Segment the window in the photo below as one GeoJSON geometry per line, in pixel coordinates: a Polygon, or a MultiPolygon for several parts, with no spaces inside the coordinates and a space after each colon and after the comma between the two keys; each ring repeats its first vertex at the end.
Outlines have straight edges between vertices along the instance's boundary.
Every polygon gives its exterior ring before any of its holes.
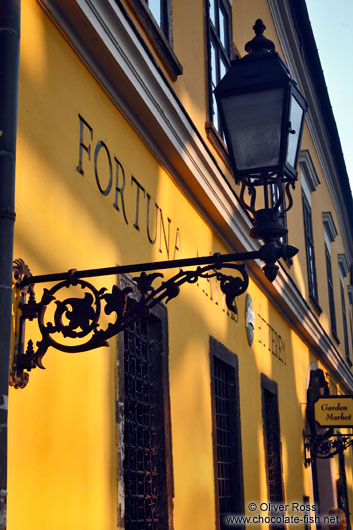
{"type": "Polygon", "coordinates": [[[347,322],[346,309],[344,293],[344,286],[342,282],[341,283],[341,295],[342,311],[343,325],[344,335],[345,353],[346,357],[350,363],[349,349],[348,336],[347,322]]]}
{"type": "Polygon", "coordinates": [[[206,4],[207,51],[208,65],[208,106],[209,126],[212,125],[222,137],[222,130],[219,118],[216,100],[213,91],[230,66],[232,43],[231,16],[231,9],[228,0],[205,0],[206,4]]]}
{"type": "Polygon", "coordinates": [[[342,311],[343,333],[344,338],[345,352],[346,360],[351,367],[352,364],[350,359],[349,344],[348,333],[347,320],[347,316],[345,299],[344,282],[344,278],[348,275],[349,269],[346,258],[344,254],[338,254],[338,261],[340,276],[340,283],[341,301],[342,311]]]}
{"type": "Polygon", "coordinates": [[[314,307],[319,314],[322,312],[318,302],[318,294],[317,277],[315,263],[315,258],[314,239],[312,219],[312,195],[316,190],[320,183],[316,173],[315,168],[308,150],[302,150],[299,155],[300,171],[300,177],[302,192],[302,198],[304,225],[304,232],[306,252],[308,288],[309,297],[314,307]]]}
{"type": "Polygon", "coordinates": [[[216,503],[217,530],[229,527],[223,519],[226,514],[243,513],[244,504],[243,497],[243,489],[240,420],[239,395],[237,357],[216,340],[211,337],[210,342],[211,388],[213,419],[214,461],[216,493],[215,491],[216,503]]]}
{"type": "Polygon", "coordinates": [[[315,255],[313,235],[312,225],[312,221],[311,208],[309,203],[304,193],[303,193],[302,197],[303,209],[304,222],[305,244],[306,248],[307,270],[309,290],[309,296],[312,300],[317,307],[318,305],[318,298],[317,281],[315,261],[315,255]]]}
{"type": "Polygon", "coordinates": [[[144,29],[151,43],[169,74],[174,81],[183,73],[183,68],[173,51],[172,20],[171,0],[127,0],[134,14],[144,29]]]}
{"type": "Polygon", "coordinates": [[[144,0],[146,3],[157,23],[168,40],[169,40],[169,0],[144,0]]]}
{"type": "Polygon", "coordinates": [[[157,307],[149,318],[139,320],[124,332],[119,340],[119,363],[121,367],[118,371],[119,382],[118,386],[120,407],[123,413],[118,421],[119,442],[123,448],[120,453],[123,471],[119,471],[119,499],[124,498],[124,506],[118,510],[124,515],[119,524],[127,530],[166,530],[171,527],[173,486],[171,452],[170,415],[168,373],[168,355],[166,337],[166,310],[162,307],[157,307]],[[119,428],[123,424],[123,429],[119,428]]]}
{"type": "Polygon", "coordinates": [[[327,277],[328,286],[329,306],[330,313],[331,331],[337,341],[338,341],[337,336],[337,330],[336,319],[335,308],[334,293],[332,273],[331,258],[329,250],[327,246],[325,248],[326,263],[327,277]]]}
{"type": "Polygon", "coordinates": [[[353,349],[353,317],[352,313],[353,299],[353,267],[351,264],[350,271],[350,282],[347,288],[348,294],[348,299],[349,305],[348,304],[349,317],[350,329],[351,341],[351,345],[353,349]]]}
{"type": "Polygon", "coordinates": [[[325,243],[325,257],[326,261],[327,281],[328,288],[329,308],[330,314],[331,332],[337,344],[339,344],[339,340],[337,336],[337,329],[335,308],[334,291],[331,260],[331,245],[334,241],[338,234],[334,222],[331,212],[323,212],[324,233],[325,243]]]}
{"type": "MultiPolygon", "coordinates": [[[[282,469],[281,452],[280,429],[278,405],[278,395],[277,384],[270,380],[262,374],[261,376],[262,398],[263,430],[265,451],[268,494],[268,500],[278,504],[283,502],[284,495],[283,494],[282,469]]],[[[276,525],[276,528],[282,528],[282,525],[276,525]]]]}

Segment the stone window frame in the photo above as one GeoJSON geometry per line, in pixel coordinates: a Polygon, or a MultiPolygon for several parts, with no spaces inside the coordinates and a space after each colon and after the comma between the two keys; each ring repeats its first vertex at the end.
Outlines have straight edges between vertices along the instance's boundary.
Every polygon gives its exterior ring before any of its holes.
{"type": "Polygon", "coordinates": [[[173,81],[176,81],[177,77],[183,73],[183,67],[173,50],[173,41],[172,24],[173,20],[172,13],[172,4],[171,0],[163,0],[165,5],[164,9],[165,13],[164,19],[165,21],[162,28],[159,25],[148,6],[146,1],[142,0],[128,0],[128,4],[132,10],[137,19],[144,29],[153,47],[173,81]]]}
{"type": "Polygon", "coordinates": [[[331,333],[338,346],[340,341],[337,335],[337,326],[334,291],[334,281],[332,271],[331,248],[332,243],[334,242],[338,234],[331,212],[323,212],[324,235],[325,247],[325,255],[327,279],[328,294],[329,300],[331,333]]]}
{"type": "MultiPolygon", "coordinates": [[[[160,303],[151,309],[151,318],[160,322],[162,336],[161,341],[163,347],[162,358],[162,385],[163,393],[165,452],[165,482],[163,486],[163,492],[165,496],[166,504],[166,512],[165,516],[168,520],[165,528],[168,530],[173,530],[173,509],[174,487],[174,478],[172,448],[171,414],[170,397],[169,368],[168,312],[166,307],[160,303]]],[[[116,411],[117,439],[118,463],[118,528],[125,528],[125,502],[124,459],[125,454],[124,435],[125,417],[124,402],[125,396],[124,392],[125,382],[124,364],[125,354],[124,331],[118,334],[117,345],[118,350],[117,359],[117,390],[116,411]]],[[[118,275],[118,286],[120,290],[128,287],[132,289],[131,297],[137,300],[139,295],[136,286],[128,274],[118,275]]]]}
{"type": "Polygon", "coordinates": [[[304,232],[306,252],[308,287],[309,299],[317,313],[320,315],[322,310],[319,304],[318,289],[318,280],[316,272],[315,257],[315,249],[313,229],[312,218],[312,194],[320,184],[315,168],[308,150],[302,150],[299,155],[300,175],[300,179],[302,191],[302,202],[304,225],[304,232]],[[311,266],[313,271],[313,276],[311,273],[311,266]],[[309,222],[310,226],[306,226],[309,222]],[[310,255],[310,247],[312,251],[310,255]]]}
{"type": "Polygon", "coordinates": [[[221,520],[219,494],[218,456],[217,428],[216,407],[215,384],[215,359],[225,364],[232,373],[232,377],[234,386],[234,391],[231,395],[232,404],[231,411],[231,427],[234,434],[235,443],[232,481],[234,485],[233,491],[234,495],[233,501],[233,507],[234,513],[244,513],[244,491],[241,434],[240,407],[239,384],[239,378],[238,357],[221,343],[214,338],[210,337],[209,349],[210,363],[211,396],[212,418],[212,430],[214,469],[215,496],[216,514],[216,530],[220,530],[224,527],[221,520]]]}
{"type": "Polygon", "coordinates": [[[347,363],[351,368],[352,364],[350,354],[349,342],[348,335],[347,312],[346,307],[344,281],[348,274],[349,270],[346,258],[344,254],[338,254],[338,261],[340,277],[340,286],[341,298],[342,314],[343,328],[345,353],[347,363]]]}

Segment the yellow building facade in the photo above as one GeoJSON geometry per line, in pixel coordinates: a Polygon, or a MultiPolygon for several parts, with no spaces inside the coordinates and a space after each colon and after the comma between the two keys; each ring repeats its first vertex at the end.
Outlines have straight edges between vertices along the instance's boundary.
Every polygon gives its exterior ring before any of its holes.
{"type": "MultiPolygon", "coordinates": [[[[287,216],[288,242],[300,249],[292,260],[280,260],[278,278],[270,285],[258,260],[246,264],[251,279],[246,294],[238,297],[236,316],[229,309],[217,279],[200,277],[182,286],[178,296],[154,309],[153,315],[109,340],[109,345],[80,353],[66,353],[50,347],[42,360],[46,370],[31,369],[26,387],[17,389],[11,366],[8,413],[7,529],[84,530],[142,529],[209,530],[224,528],[224,512],[254,517],[245,526],[269,528],[270,503],[284,506],[287,528],[315,528],[315,516],[327,514],[329,506],[340,506],[349,514],[353,501],[352,459],[350,450],[326,460],[317,458],[307,466],[303,432],[309,433],[311,396],[353,394],[352,280],[349,273],[353,262],[352,201],[337,134],[327,116],[314,64],[304,1],[236,0],[138,2],[134,0],[22,0],[16,162],[14,257],[23,259],[34,275],[206,256],[221,253],[256,250],[260,244],[248,236],[251,220],[238,201],[240,189],[232,176],[212,97],[212,87],[237,53],[241,56],[256,18],[264,20],[267,37],[272,39],[309,103],[299,160],[299,178],[287,216]]],[[[97,288],[131,287],[133,274],[86,279],[97,288]]],[[[36,318],[25,323],[25,349],[30,338],[35,346],[40,337],[36,318]]],[[[16,355],[19,311],[14,303],[11,363],[16,355]]],[[[37,302],[53,283],[34,285],[37,302]]],[[[101,326],[108,326],[112,316],[104,313],[101,326]]],[[[162,271],[166,280],[179,270],[162,271]]]]}

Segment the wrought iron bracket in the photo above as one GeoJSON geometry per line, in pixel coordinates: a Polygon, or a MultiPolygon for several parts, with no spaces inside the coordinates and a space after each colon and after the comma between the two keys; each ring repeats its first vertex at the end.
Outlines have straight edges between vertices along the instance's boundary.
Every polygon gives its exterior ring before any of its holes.
{"type": "Polygon", "coordinates": [[[15,326],[15,342],[11,372],[10,383],[17,388],[23,388],[27,385],[30,371],[37,367],[43,369],[42,359],[50,346],[64,352],[73,353],[88,351],[103,346],[108,346],[108,340],[133,324],[137,320],[148,316],[155,305],[163,301],[168,302],[179,294],[181,286],[186,283],[195,284],[199,278],[215,278],[219,283],[229,310],[237,315],[236,297],[244,293],[248,287],[249,279],[244,263],[235,262],[259,259],[265,261],[264,271],[267,277],[268,269],[272,269],[271,278],[278,268],[275,262],[281,257],[294,256],[298,249],[289,246],[279,247],[273,244],[266,244],[257,251],[224,255],[217,253],[211,256],[169,261],[78,271],[73,269],[63,273],[33,276],[24,261],[19,259],[14,262],[15,303],[18,308],[15,326]],[[129,287],[121,289],[115,284],[110,292],[105,288],[97,289],[84,278],[102,276],[141,273],[131,279],[138,293],[137,299],[131,296],[133,289],[129,287]],[[33,340],[28,340],[25,347],[25,320],[37,321],[41,337],[34,347],[33,340]],[[40,302],[35,301],[34,284],[56,282],[50,289],[44,288],[40,302]],[[164,281],[162,272],[154,272],[171,268],[180,268],[178,273],[164,281]],[[101,317],[103,313],[114,320],[104,327],[101,317]],[[184,270],[179,267],[198,266],[192,270],[184,270]],[[220,272],[221,269],[230,269],[232,275],[220,272]],[[73,287],[77,292],[72,295],[73,287]]]}
{"type": "Polygon", "coordinates": [[[325,432],[321,434],[308,434],[303,431],[304,447],[304,464],[306,468],[312,463],[315,458],[326,459],[332,458],[336,455],[342,453],[353,444],[353,434],[348,434],[334,433],[334,429],[330,428],[325,432]]]}

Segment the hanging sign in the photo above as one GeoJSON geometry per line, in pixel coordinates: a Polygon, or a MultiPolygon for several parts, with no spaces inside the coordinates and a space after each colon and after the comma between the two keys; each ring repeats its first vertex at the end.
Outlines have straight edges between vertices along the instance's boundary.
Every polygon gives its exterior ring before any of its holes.
{"type": "Polygon", "coordinates": [[[353,427],[353,395],[343,395],[337,396],[321,396],[314,404],[315,421],[322,427],[353,427]]]}

